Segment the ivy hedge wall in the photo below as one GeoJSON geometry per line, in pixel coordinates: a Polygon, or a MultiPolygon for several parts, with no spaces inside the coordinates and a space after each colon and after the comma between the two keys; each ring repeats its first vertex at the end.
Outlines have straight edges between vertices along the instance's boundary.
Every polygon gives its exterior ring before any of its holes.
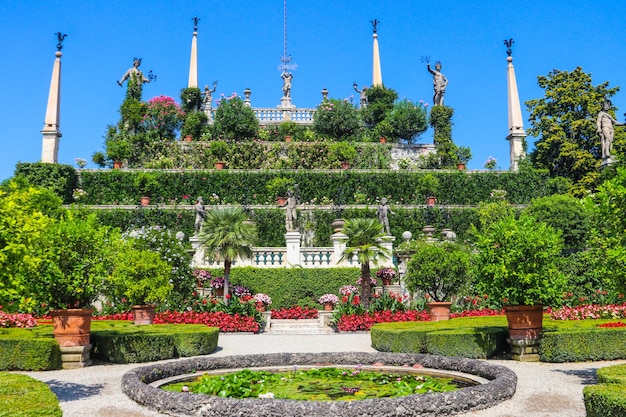
{"type": "Polygon", "coordinates": [[[144,180],[149,177],[151,197],[166,204],[192,203],[197,196],[202,195],[206,204],[269,204],[277,197],[269,194],[266,187],[271,180],[278,178],[288,179],[298,185],[300,201],[304,203],[375,204],[377,199],[385,197],[393,204],[424,204],[426,196],[435,195],[440,203],[459,205],[473,205],[488,199],[493,189],[507,190],[507,199],[514,204],[527,204],[534,198],[551,194],[547,173],[538,171],[517,173],[497,171],[483,172],[451,171],[370,171],[346,170],[308,171],[292,170],[253,171],[218,170],[204,171],[157,171],[145,172],[113,170],[109,171],[81,171],[81,187],[87,194],[81,198],[80,203],[95,205],[118,204],[136,204],[145,191],[139,189],[137,176],[144,180]]]}
{"type": "MultiPolygon", "coordinates": [[[[465,239],[470,225],[478,222],[475,208],[449,208],[438,206],[431,208],[416,208],[408,209],[392,206],[394,214],[390,216],[391,233],[396,239],[396,245],[401,242],[402,233],[408,230],[417,236],[426,224],[435,226],[438,232],[444,228],[452,229],[461,240],[465,239]]],[[[126,230],[148,226],[161,225],[175,232],[183,231],[187,237],[193,235],[195,216],[195,210],[187,209],[176,209],[164,210],[157,208],[138,208],[133,210],[121,209],[93,209],[103,224],[126,230]]],[[[277,208],[249,210],[251,217],[256,224],[259,232],[259,240],[256,245],[262,247],[285,247],[285,211],[277,208]]],[[[299,219],[300,231],[304,233],[312,232],[311,246],[320,247],[333,246],[330,237],[333,232],[331,223],[338,215],[335,211],[310,208],[306,210],[299,210],[299,219]]],[[[340,215],[345,218],[376,218],[376,206],[365,209],[347,208],[340,215]]]]}

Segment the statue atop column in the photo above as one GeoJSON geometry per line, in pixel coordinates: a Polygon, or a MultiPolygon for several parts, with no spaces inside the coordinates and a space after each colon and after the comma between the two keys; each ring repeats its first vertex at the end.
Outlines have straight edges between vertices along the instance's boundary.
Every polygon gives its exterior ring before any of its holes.
{"type": "Polygon", "coordinates": [[[438,105],[444,106],[444,96],[448,81],[447,79],[441,72],[442,65],[440,61],[435,62],[435,69],[433,70],[430,65],[430,61],[427,57],[427,69],[433,76],[434,93],[433,102],[434,107],[438,105]]]}
{"type": "Polygon", "coordinates": [[[134,99],[141,100],[143,84],[151,82],[151,80],[156,79],[156,75],[155,77],[150,70],[148,77],[145,77],[139,68],[142,60],[141,58],[133,58],[133,67],[127,70],[122,77],[117,83],[122,88],[124,81],[128,80],[127,87],[127,97],[134,99]]]}
{"type": "Polygon", "coordinates": [[[283,80],[283,85],[282,89],[283,93],[283,98],[290,98],[292,84],[293,74],[290,72],[284,71],[281,73],[281,77],[283,80]]]}
{"type": "Polygon", "coordinates": [[[199,233],[206,216],[206,212],[205,207],[203,203],[203,199],[200,195],[196,201],[195,207],[196,211],[196,214],[194,226],[194,234],[196,237],[199,233]]]}
{"type": "Polygon", "coordinates": [[[367,87],[365,86],[362,87],[362,90],[358,90],[358,86],[356,82],[357,81],[353,82],[353,87],[356,92],[360,94],[360,107],[363,108],[367,107],[368,103],[367,91],[367,87]]]}
{"type": "Polygon", "coordinates": [[[597,126],[597,133],[600,138],[603,164],[608,164],[612,162],[610,154],[614,137],[614,126],[624,126],[624,123],[621,123],[614,119],[608,112],[611,109],[612,105],[611,101],[605,100],[602,107],[602,110],[598,113],[596,122],[597,126]]]}
{"type": "Polygon", "coordinates": [[[213,94],[216,90],[216,89],[218,82],[217,80],[213,82],[213,88],[210,90],[208,86],[209,85],[205,85],[201,108],[204,111],[210,111],[212,108],[212,92],[213,94]]]}
{"type": "Polygon", "coordinates": [[[387,199],[383,197],[381,200],[376,213],[378,218],[380,222],[383,226],[385,232],[390,236],[390,229],[388,215],[391,214],[395,214],[387,204],[387,199]]]}

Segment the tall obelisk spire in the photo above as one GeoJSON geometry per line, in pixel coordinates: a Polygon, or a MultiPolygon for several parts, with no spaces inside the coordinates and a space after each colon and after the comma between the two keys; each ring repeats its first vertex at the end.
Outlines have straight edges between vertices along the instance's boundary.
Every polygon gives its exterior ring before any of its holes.
{"type": "Polygon", "coordinates": [[[195,17],[193,18],[194,26],[194,30],[192,39],[190,60],[189,73],[188,84],[188,88],[198,88],[198,74],[197,51],[197,34],[199,18],[195,17]]]}
{"type": "Polygon", "coordinates": [[[373,58],[372,81],[372,87],[377,86],[383,86],[382,78],[382,74],[379,51],[377,30],[377,26],[380,22],[376,19],[371,22],[373,26],[373,58]]]}
{"type": "Polygon", "coordinates": [[[507,47],[507,79],[508,113],[508,134],[506,138],[509,142],[510,150],[510,165],[509,169],[517,172],[519,160],[526,156],[523,147],[523,142],[526,135],[524,128],[518,91],[517,87],[512,55],[512,49],[513,39],[503,41],[507,47]]]}
{"type": "Polygon", "coordinates": [[[61,56],[62,42],[67,35],[57,31],[57,50],[55,54],[56,57],[54,61],[44,124],[43,128],[40,132],[43,134],[42,143],[42,153],[41,162],[54,163],[58,163],[58,151],[61,134],[59,129],[60,119],[60,98],[61,76],[61,56]]]}

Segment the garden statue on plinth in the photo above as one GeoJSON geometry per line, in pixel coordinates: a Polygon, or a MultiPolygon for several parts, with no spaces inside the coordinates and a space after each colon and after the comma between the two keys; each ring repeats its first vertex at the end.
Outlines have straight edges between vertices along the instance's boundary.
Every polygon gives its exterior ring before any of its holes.
{"type": "Polygon", "coordinates": [[[152,70],[148,73],[148,77],[145,77],[139,67],[141,64],[142,58],[134,58],[132,68],[128,69],[122,77],[120,81],[116,81],[121,88],[123,85],[124,81],[128,80],[127,87],[128,87],[127,94],[128,98],[139,100],[141,100],[142,94],[143,83],[148,83],[156,79],[156,76],[152,74],[152,70]]]}
{"type": "Polygon", "coordinates": [[[281,100],[280,108],[290,108],[294,107],[291,101],[291,93],[293,74],[290,72],[284,71],[281,73],[281,77],[283,80],[283,87],[282,85],[283,96],[281,100]]]}
{"type": "Polygon", "coordinates": [[[204,111],[210,111],[212,108],[212,95],[216,90],[217,85],[218,81],[217,80],[213,82],[213,89],[209,89],[208,85],[205,85],[201,108],[204,111]]]}
{"type": "Polygon", "coordinates": [[[203,223],[205,219],[206,215],[205,207],[203,203],[203,199],[200,195],[197,199],[195,206],[196,214],[194,226],[194,236],[198,235],[201,229],[203,223]]]}
{"type": "Polygon", "coordinates": [[[387,199],[383,197],[381,200],[376,212],[377,216],[385,231],[387,235],[391,235],[390,230],[388,215],[391,214],[395,214],[387,204],[387,199]]]}
{"type": "Polygon", "coordinates": [[[358,90],[358,86],[356,82],[356,80],[353,84],[353,87],[356,92],[360,94],[360,107],[363,108],[367,107],[368,103],[367,91],[367,87],[365,86],[362,87],[362,90],[358,90]]]}
{"type": "Polygon", "coordinates": [[[444,106],[444,96],[448,81],[447,79],[441,72],[442,65],[440,61],[437,61],[435,65],[435,69],[433,70],[430,65],[430,61],[428,57],[424,58],[427,62],[427,69],[433,76],[434,93],[433,102],[434,106],[444,106]]]}
{"type": "Polygon", "coordinates": [[[297,231],[297,211],[296,213],[297,205],[297,198],[293,190],[289,190],[287,193],[287,200],[285,204],[286,208],[286,228],[287,232],[297,231]]]}
{"type": "Polygon", "coordinates": [[[602,110],[598,114],[596,124],[597,122],[597,133],[599,136],[601,141],[602,161],[602,165],[610,165],[613,161],[610,154],[614,137],[614,126],[624,126],[624,123],[617,122],[608,112],[611,108],[612,104],[608,99],[603,104],[602,110]]]}

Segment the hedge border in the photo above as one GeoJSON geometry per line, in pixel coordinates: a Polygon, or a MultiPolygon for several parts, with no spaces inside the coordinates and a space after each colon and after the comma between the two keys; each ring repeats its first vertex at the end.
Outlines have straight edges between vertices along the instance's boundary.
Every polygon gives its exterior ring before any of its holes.
{"type": "Polygon", "coordinates": [[[587,417],[617,417],[626,415],[626,364],[622,364],[599,369],[597,373],[600,384],[584,387],[583,394],[587,417]]]}

